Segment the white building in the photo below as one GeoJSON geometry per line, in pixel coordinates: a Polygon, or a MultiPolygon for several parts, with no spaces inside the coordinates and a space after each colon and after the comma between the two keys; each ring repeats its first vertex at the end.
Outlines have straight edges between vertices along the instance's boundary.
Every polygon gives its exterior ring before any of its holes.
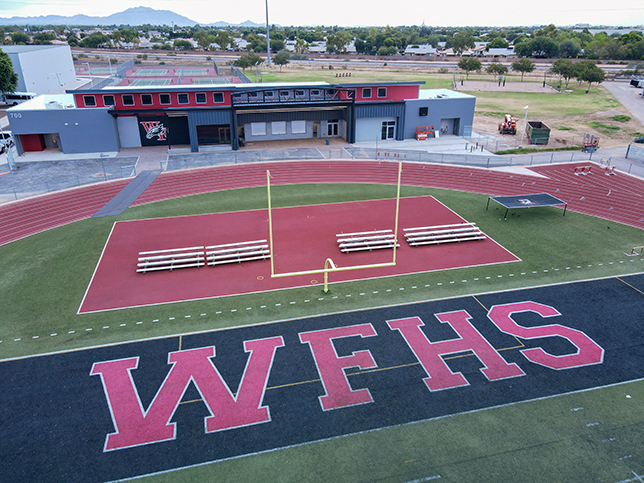
{"type": "Polygon", "coordinates": [[[32,92],[40,95],[60,90],[62,87],[77,81],[70,47],[66,45],[0,45],[0,49],[8,54],[13,66],[14,70],[18,76],[17,92],[32,92]]]}

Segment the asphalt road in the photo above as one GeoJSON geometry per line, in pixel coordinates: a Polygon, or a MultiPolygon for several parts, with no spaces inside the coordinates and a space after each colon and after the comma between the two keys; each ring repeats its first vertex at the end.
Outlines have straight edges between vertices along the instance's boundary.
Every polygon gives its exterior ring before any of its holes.
{"type": "Polygon", "coordinates": [[[618,82],[613,81],[609,82],[603,82],[602,84],[614,97],[618,99],[629,112],[644,126],[644,98],[641,97],[642,93],[642,89],[633,87],[627,82],[618,82]]]}

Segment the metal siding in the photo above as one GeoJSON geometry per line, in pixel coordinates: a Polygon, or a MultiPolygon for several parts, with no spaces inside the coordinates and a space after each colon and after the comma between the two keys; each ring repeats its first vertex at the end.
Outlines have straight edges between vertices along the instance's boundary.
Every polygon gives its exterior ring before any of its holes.
{"type": "Polygon", "coordinates": [[[230,117],[231,109],[220,109],[216,110],[188,111],[188,120],[190,124],[199,125],[212,125],[225,124],[230,125],[230,117]]]}
{"type": "Polygon", "coordinates": [[[366,105],[355,105],[356,113],[356,118],[373,118],[396,117],[403,117],[405,113],[405,103],[391,103],[387,104],[373,105],[374,104],[366,105]]]}
{"type": "Polygon", "coordinates": [[[219,125],[223,124],[231,126],[231,132],[232,134],[231,117],[232,109],[220,109],[216,110],[188,111],[188,126],[191,148],[191,152],[199,152],[197,126],[204,125],[219,125]]]}

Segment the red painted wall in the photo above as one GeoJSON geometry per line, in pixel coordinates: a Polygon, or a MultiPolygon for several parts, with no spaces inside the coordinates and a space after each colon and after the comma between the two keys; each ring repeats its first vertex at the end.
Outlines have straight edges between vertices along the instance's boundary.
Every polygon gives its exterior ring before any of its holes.
{"type": "Polygon", "coordinates": [[[24,134],[19,136],[24,150],[26,152],[43,151],[46,147],[43,135],[39,134],[24,134]]]}
{"type": "Polygon", "coordinates": [[[104,102],[104,96],[114,96],[115,105],[113,109],[120,110],[133,110],[179,108],[210,107],[226,107],[231,105],[230,92],[222,92],[224,103],[215,103],[213,100],[213,91],[184,92],[188,95],[189,104],[179,104],[178,99],[178,94],[183,92],[167,92],[156,90],[147,92],[122,90],[116,93],[109,92],[104,94],[100,93],[88,94],[74,94],[77,107],[81,108],[88,107],[107,107],[104,102]],[[123,95],[132,95],[134,99],[134,105],[123,105],[123,95]],[[141,94],[150,94],[152,97],[152,104],[142,104],[141,99],[141,94]],[[202,92],[206,94],[206,103],[197,103],[195,93],[202,92]],[[160,104],[160,94],[170,94],[170,104],[160,104]],[[84,96],[93,96],[95,100],[96,106],[86,106],[84,96]]]}
{"type": "MultiPolygon", "coordinates": [[[[104,95],[113,95],[115,103],[114,110],[148,110],[152,109],[161,110],[169,108],[231,107],[231,91],[223,91],[224,103],[213,103],[213,93],[218,91],[204,89],[204,91],[186,92],[175,91],[169,92],[154,88],[147,92],[138,90],[129,91],[125,89],[114,92],[88,94],[78,93],[74,94],[76,103],[79,108],[88,107],[107,107],[104,103],[104,95]],[[206,94],[206,103],[197,104],[196,99],[196,92],[202,92],[206,94]],[[152,104],[141,104],[141,94],[150,94],[152,98],[152,104]],[[123,105],[123,95],[132,95],[134,99],[134,105],[123,105]],[[179,104],[178,99],[179,93],[184,93],[188,95],[188,104],[179,104]],[[160,94],[169,94],[171,102],[167,104],[160,104],[160,94]],[[84,96],[93,96],[96,106],[86,106],[84,96]]],[[[419,85],[406,85],[387,85],[349,86],[337,85],[338,88],[356,89],[356,102],[401,101],[408,99],[417,99],[419,95],[419,85]],[[364,87],[371,88],[371,98],[362,97],[364,87]],[[386,97],[378,97],[378,87],[386,88],[386,97]]],[[[283,89],[296,89],[296,86],[284,85],[283,89]]],[[[342,91],[341,95],[344,99],[347,95],[342,91]]],[[[332,85],[327,88],[337,87],[332,85]]],[[[277,92],[279,87],[274,87],[277,92]]],[[[320,89],[325,88],[320,85],[320,89]]]]}

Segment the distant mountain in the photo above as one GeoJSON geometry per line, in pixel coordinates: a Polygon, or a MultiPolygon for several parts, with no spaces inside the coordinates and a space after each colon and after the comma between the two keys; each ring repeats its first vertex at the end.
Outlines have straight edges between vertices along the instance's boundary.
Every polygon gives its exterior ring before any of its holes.
{"type": "MultiPolygon", "coordinates": [[[[84,25],[91,26],[124,25],[138,26],[147,24],[152,25],[158,25],[194,26],[200,23],[167,10],[157,10],[146,7],[133,7],[122,12],[113,14],[106,17],[93,17],[84,15],[66,16],[51,15],[34,17],[0,17],[0,25],[84,25]]],[[[203,25],[223,27],[233,25],[229,23],[220,21],[212,24],[200,24],[203,25]]],[[[250,21],[245,21],[239,26],[260,27],[264,24],[257,24],[250,21]]]]}

